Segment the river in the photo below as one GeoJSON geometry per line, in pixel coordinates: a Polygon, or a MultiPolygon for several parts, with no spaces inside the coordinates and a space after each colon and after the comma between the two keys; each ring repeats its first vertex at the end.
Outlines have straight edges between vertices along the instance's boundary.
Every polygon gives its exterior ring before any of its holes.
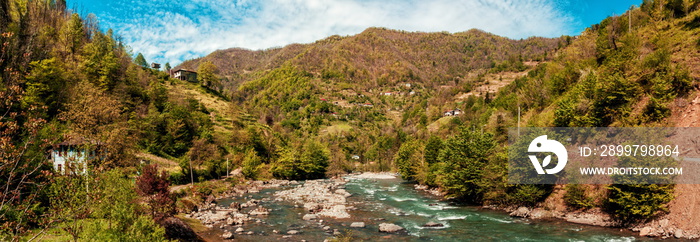
{"type": "MultiPolygon", "coordinates": [[[[333,236],[333,230],[339,231],[341,237],[351,237],[355,240],[378,241],[512,241],[632,241],[649,239],[635,236],[629,231],[568,223],[559,220],[547,221],[513,218],[503,212],[488,210],[472,206],[455,206],[423,192],[414,190],[412,184],[408,184],[399,179],[364,179],[350,178],[344,188],[353,195],[347,198],[348,205],[356,208],[349,211],[352,217],[348,219],[334,219],[322,218],[323,222],[301,220],[305,210],[289,202],[269,199],[275,191],[291,187],[266,189],[244,198],[222,199],[218,205],[228,206],[231,202],[244,202],[248,199],[262,199],[261,205],[272,210],[270,214],[261,218],[256,222],[249,223],[242,226],[245,231],[253,231],[253,235],[236,234],[234,239],[245,241],[268,241],[272,240],[293,241],[322,241],[333,236]],[[379,223],[393,223],[406,228],[406,233],[390,234],[378,232],[379,223]],[[439,228],[425,228],[421,226],[429,222],[441,223],[445,226],[439,228]],[[363,228],[349,228],[351,222],[363,222],[367,225],[363,228]],[[296,235],[285,235],[288,230],[301,231],[296,235]],[[279,234],[273,233],[275,229],[279,234]]],[[[237,226],[225,229],[235,230],[237,226]]]]}

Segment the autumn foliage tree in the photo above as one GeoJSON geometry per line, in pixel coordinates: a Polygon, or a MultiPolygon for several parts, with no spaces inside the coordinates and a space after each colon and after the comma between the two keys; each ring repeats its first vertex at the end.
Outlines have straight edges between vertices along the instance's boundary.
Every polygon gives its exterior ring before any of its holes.
{"type": "Polygon", "coordinates": [[[157,165],[147,165],[143,167],[142,173],[143,174],[136,179],[136,192],[145,199],[146,208],[151,216],[158,222],[161,222],[175,213],[175,202],[170,194],[169,187],[170,183],[168,180],[169,175],[166,171],[162,171],[162,173],[158,174],[157,165]]]}

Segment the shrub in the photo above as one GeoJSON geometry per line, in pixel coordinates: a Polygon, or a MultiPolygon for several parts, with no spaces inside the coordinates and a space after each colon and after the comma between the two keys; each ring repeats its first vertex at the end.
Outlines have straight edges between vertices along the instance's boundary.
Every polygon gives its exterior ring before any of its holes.
{"type": "Polygon", "coordinates": [[[553,187],[552,185],[525,184],[523,185],[515,185],[509,188],[507,194],[507,203],[519,206],[532,206],[542,201],[547,198],[552,191],[553,187]]]}
{"type": "Polygon", "coordinates": [[[651,121],[653,122],[662,120],[667,117],[671,115],[671,110],[664,104],[659,101],[659,100],[655,98],[651,98],[649,102],[645,107],[643,112],[645,117],[647,118],[647,121],[651,121]]]}
{"type": "Polygon", "coordinates": [[[674,184],[651,184],[645,185],[635,184],[631,185],[619,184],[608,186],[609,192],[609,196],[607,202],[607,208],[609,212],[623,223],[631,223],[648,220],[659,213],[668,211],[666,204],[674,198],[674,184]]]}
{"type": "Polygon", "coordinates": [[[242,163],[242,173],[245,177],[250,179],[254,179],[254,180],[258,178],[259,171],[262,164],[262,163],[261,159],[257,156],[255,151],[253,150],[248,150],[245,155],[245,157],[242,163]]]}
{"type": "MultiPolygon", "coordinates": [[[[670,184],[673,180],[673,176],[625,176],[621,175],[612,177],[615,184],[608,186],[609,193],[606,206],[607,210],[622,223],[626,224],[645,221],[654,217],[656,215],[668,211],[666,204],[674,199],[674,194],[675,184],[670,184]]],[[[666,166],[671,167],[677,164],[671,157],[665,158],[652,159],[649,157],[630,157],[622,156],[618,162],[618,166],[625,167],[653,167],[666,166]]]]}
{"type": "Polygon", "coordinates": [[[577,184],[570,184],[565,187],[566,194],[565,192],[564,199],[565,203],[570,207],[576,209],[588,209],[594,207],[594,199],[586,194],[586,189],[583,185],[577,184]]]}

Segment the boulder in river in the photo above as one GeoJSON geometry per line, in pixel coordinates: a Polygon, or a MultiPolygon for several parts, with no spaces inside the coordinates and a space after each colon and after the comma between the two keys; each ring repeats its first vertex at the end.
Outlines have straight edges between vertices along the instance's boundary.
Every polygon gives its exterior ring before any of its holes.
{"type": "Polygon", "coordinates": [[[444,224],[440,223],[432,222],[432,221],[427,223],[422,226],[423,227],[435,228],[444,227],[444,224]]]}
{"type": "Polygon", "coordinates": [[[342,195],[345,197],[349,197],[353,195],[351,194],[344,189],[338,189],[334,191],[334,193],[342,195]]]}
{"type": "Polygon", "coordinates": [[[253,210],[248,214],[253,215],[269,215],[269,210],[261,206],[259,206],[255,209],[253,210]]]}
{"type": "Polygon", "coordinates": [[[350,227],[359,228],[363,228],[365,227],[365,223],[363,222],[354,222],[350,224],[350,227]]]}
{"type": "Polygon", "coordinates": [[[244,229],[241,227],[237,228],[235,231],[236,233],[240,233],[244,232],[244,229]]]}
{"type": "Polygon", "coordinates": [[[222,238],[226,240],[233,239],[234,237],[233,233],[229,231],[226,232],[222,234],[222,238]]]}
{"type": "Polygon", "coordinates": [[[393,233],[401,231],[405,230],[404,229],[403,227],[390,223],[382,223],[380,224],[379,225],[379,232],[393,233]]]}
{"type": "Polygon", "coordinates": [[[322,216],[336,218],[340,219],[343,218],[349,218],[351,217],[349,213],[347,212],[346,207],[345,205],[333,205],[325,209],[316,214],[319,216],[322,216]]]}
{"type": "Polygon", "coordinates": [[[287,234],[292,235],[296,235],[300,233],[300,231],[296,230],[291,230],[287,231],[287,234]]]}
{"type": "Polygon", "coordinates": [[[525,207],[519,207],[514,211],[509,214],[510,216],[515,217],[521,217],[525,218],[528,217],[531,211],[529,208],[525,207]]]}
{"type": "Polygon", "coordinates": [[[314,220],[318,218],[319,217],[315,214],[307,214],[303,216],[303,220],[314,220]]]}

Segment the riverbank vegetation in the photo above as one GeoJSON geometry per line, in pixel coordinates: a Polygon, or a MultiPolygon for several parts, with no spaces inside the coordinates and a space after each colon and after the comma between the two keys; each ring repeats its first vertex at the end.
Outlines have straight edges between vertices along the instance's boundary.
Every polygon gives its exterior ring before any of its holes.
{"type": "Polygon", "coordinates": [[[696,92],[700,71],[700,27],[696,24],[700,15],[696,1],[648,1],[622,15],[609,17],[576,37],[508,39],[478,30],[455,33],[415,33],[374,27],[354,36],[332,36],[314,43],[257,51],[237,49],[221,50],[175,67],[201,71],[197,83],[173,79],[165,72],[150,68],[143,55],[134,56],[114,31],[101,29],[93,15],[81,16],[66,8],[65,1],[0,1],[0,43],[1,95],[0,144],[2,188],[0,192],[0,240],[50,239],[59,240],[138,238],[144,240],[177,239],[172,227],[174,210],[187,211],[241,181],[227,177],[238,168],[247,179],[312,179],[342,175],[355,171],[398,171],[404,179],[441,189],[451,197],[472,203],[499,206],[537,206],[555,191],[565,189],[564,201],[571,210],[602,209],[624,223],[644,222],[664,212],[675,191],[673,185],[593,186],[507,185],[507,126],[672,126],[672,115],[681,111],[696,92]],[[89,162],[59,168],[48,159],[50,152],[67,146],[97,152],[89,162]],[[171,194],[166,187],[195,183],[171,194]]]}

